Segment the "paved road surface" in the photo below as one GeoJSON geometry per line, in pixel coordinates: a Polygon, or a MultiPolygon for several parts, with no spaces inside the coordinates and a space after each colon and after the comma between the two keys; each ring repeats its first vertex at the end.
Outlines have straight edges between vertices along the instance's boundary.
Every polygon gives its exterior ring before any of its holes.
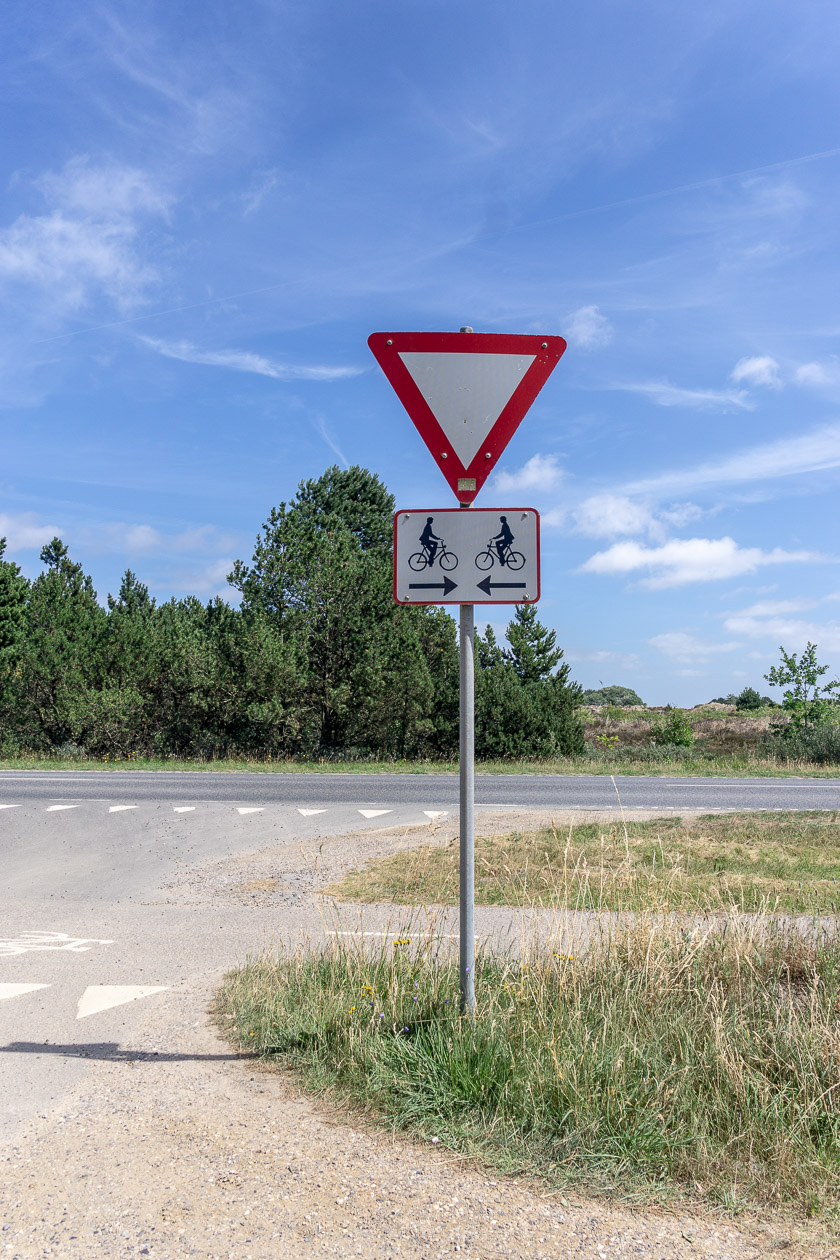
{"type": "MultiPolygon", "coordinates": [[[[175,804],[224,803],[247,805],[410,807],[450,809],[457,806],[458,784],[457,775],[318,774],[118,771],[0,771],[0,803],[45,801],[52,803],[99,800],[111,803],[171,802],[175,804]]],[[[479,804],[540,809],[611,809],[617,805],[616,787],[625,808],[726,810],[741,809],[840,809],[840,779],[781,779],[625,777],[594,776],[478,775],[476,782],[476,799],[479,804]]]]}

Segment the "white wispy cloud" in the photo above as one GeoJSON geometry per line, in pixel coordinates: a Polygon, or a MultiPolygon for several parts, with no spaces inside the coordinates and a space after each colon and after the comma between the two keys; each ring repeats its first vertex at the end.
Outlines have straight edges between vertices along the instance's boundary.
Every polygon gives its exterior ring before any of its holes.
{"type": "Polygon", "coordinates": [[[22,513],[0,513],[0,538],[5,537],[7,541],[7,559],[12,557],[13,553],[24,550],[39,550],[55,536],[61,536],[62,531],[60,526],[41,522],[35,513],[26,512],[22,513]]]}
{"type": "Polygon", "coordinates": [[[602,493],[586,499],[574,512],[575,525],[578,532],[591,537],[607,537],[648,532],[654,521],[653,514],[647,505],[624,496],[608,493],[602,493]]]}
{"type": "Polygon", "coordinates": [[[657,405],[665,407],[687,407],[704,410],[730,411],[734,409],[753,410],[755,405],[745,390],[741,389],[730,390],[700,389],[685,388],[673,385],[666,381],[625,383],[609,387],[621,391],[641,394],[657,405]]]}
{"type": "Polygon", "coordinates": [[[167,534],[146,523],[106,522],[97,526],[86,525],[68,529],[68,539],[75,544],[84,546],[86,551],[106,551],[130,555],[141,554],[176,555],[204,555],[230,549],[239,541],[235,536],[210,524],[191,527],[173,534],[167,534]]]}
{"type": "Polygon", "coordinates": [[[613,329],[608,319],[602,314],[597,305],[588,305],[576,309],[564,322],[564,336],[570,346],[581,349],[590,350],[600,348],[610,343],[613,337],[613,329]]]}
{"type": "Polygon", "coordinates": [[[665,472],[650,478],[638,480],[624,487],[624,493],[650,496],[689,492],[708,486],[753,482],[800,474],[827,470],[840,467],[840,424],[832,424],[792,438],[786,438],[744,449],[723,459],[705,462],[688,469],[665,472]]]}
{"type": "Polygon", "coordinates": [[[172,199],[143,170],[117,164],[95,164],[84,156],[69,161],[61,172],[44,174],[35,183],[47,202],[48,212],[38,215],[23,214],[0,232],[0,275],[7,283],[42,288],[49,314],[61,314],[76,310],[98,297],[105,297],[124,310],[138,303],[158,277],[157,270],[145,259],[139,238],[142,226],[151,218],[165,217],[172,199]]]}
{"type": "Polygon", "coordinates": [[[778,362],[770,356],[756,356],[741,358],[731,372],[730,379],[736,384],[743,384],[755,386],[764,386],[780,390],[782,384],[778,362]]]}
{"type": "Polygon", "coordinates": [[[808,387],[818,388],[828,386],[835,386],[840,384],[840,359],[833,355],[828,360],[821,362],[811,362],[800,365],[795,371],[794,379],[797,384],[808,387]]]}
{"type": "Polygon", "coordinates": [[[671,540],[657,547],[649,547],[634,541],[618,542],[605,551],[596,553],[580,567],[580,572],[612,576],[625,575],[641,571],[651,574],[640,583],[650,589],[662,589],[694,583],[721,580],[752,573],[765,566],[786,563],[806,563],[823,559],[815,553],[804,551],[788,551],[778,548],[768,551],[753,547],[741,548],[730,536],[719,539],[692,538],[671,540]]]}
{"type": "Polygon", "coordinates": [[[553,455],[543,455],[538,453],[533,456],[519,469],[511,472],[501,471],[497,473],[494,482],[494,488],[503,493],[516,493],[527,490],[548,493],[557,487],[565,475],[563,470],[559,467],[557,457],[553,455]]]}
{"type": "Polygon", "coordinates": [[[300,365],[278,362],[248,351],[230,350],[204,350],[186,341],[168,342],[153,337],[139,337],[140,341],[149,348],[166,357],[188,363],[225,368],[236,371],[255,374],[283,381],[328,381],[339,380],[361,375],[365,368],[327,365],[300,365]]]}
{"type": "Polygon", "coordinates": [[[732,633],[756,639],[767,639],[784,646],[787,651],[800,651],[808,642],[812,642],[825,651],[840,652],[840,625],[836,622],[819,623],[800,619],[777,616],[764,617],[743,615],[727,617],[724,627],[732,633]]]}
{"type": "Polygon", "coordinates": [[[639,664],[639,656],[635,653],[626,653],[605,649],[586,650],[569,649],[564,652],[567,660],[574,663],[589,663],[614,665],[623,669],[633,669],[639,664]]]}
{"type": "Polygon", "coordinates": [[[688,632],[675,631],[662,633],[649,639],[649,644],[671,659],[678,662],[690,664],[698,659],[736,650],[742,645],[738,641],[718,642],[705,639],[688,632]]]}
{"type": "Polygon", "coordinates": [[[178,590],[207,599],[217,597],[233,602],[239,601],[239,592],[228,586],[226,578],[233,568],[234,560],[228,557],[223,557],[197,569],[185,570],[178,575],[178,590]]]}

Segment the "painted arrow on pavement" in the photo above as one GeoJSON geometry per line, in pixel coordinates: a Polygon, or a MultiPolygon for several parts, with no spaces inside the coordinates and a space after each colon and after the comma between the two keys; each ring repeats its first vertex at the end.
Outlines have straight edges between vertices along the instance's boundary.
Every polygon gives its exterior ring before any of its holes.
{"type": "Polygon", "coordinates": [[[491,582],[489,576],[476,585],[490,598],[492,591],[504,589],[526,589],[527,582],[491,582]]]}
{"type": "Polygon", "coordinates": [[[409,589],[416,590],[442,590],[445,598],[453,590],[457,588],[458,584],[445,577],[443,582],[435,583],[409,583],[409,589]]]}

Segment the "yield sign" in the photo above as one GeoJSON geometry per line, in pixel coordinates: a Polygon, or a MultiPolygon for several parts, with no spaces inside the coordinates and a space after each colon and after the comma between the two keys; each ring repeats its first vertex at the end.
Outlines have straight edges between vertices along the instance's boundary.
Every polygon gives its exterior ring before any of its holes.
{"type": "Polygon", "coordinates": [[[417,333],[372,333],[367,342],[457,498],[463,503],[472,503],[516,429],[565,350],[567,342],[558,336],[423,332],[417,333]]]}

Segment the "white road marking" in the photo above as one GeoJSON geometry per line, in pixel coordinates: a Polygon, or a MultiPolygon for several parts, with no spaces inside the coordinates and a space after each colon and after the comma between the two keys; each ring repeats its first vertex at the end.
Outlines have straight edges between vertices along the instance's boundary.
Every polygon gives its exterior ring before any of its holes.
{"type": "Polygon", "coordinates": [[[94,938],[75,938],[59,932],[25,932],[14,938],[0,938],[0,956],[18,955],[32,951],[61,951],[79,953],[88,951],[93,944],[110,944],[114,941],[94,938]]]}
{"type": "Polygon", "coordinates": [[[37,983],[33,984],[21,983],[0,983],[0,1000],[10,999],[31,992],[50,987],[50,984],[37,983]]]}
{"type": "Polygon", "coordinates": [[[19,804],[7,804],[3,803],[5,804],[0,804],[0,809],[8,809],[20,807],[19,804]]]}
{"type": "Polygon", "coordinates": [[[135,805],[118,805],[109,807],[109,813],[120,812],[137,809],[139,807],[135,805]]]}
{"type": "Polygon", "coordinates": [[[148,986],[103,985],[88,987],[78,1002],[77,1019],[82,1019],[108,1009],[166,990],[169,986],[148,986]]]}
{"type": "Polygon", "coordinates": [[[259,812],[263,812],[264,807],[238,807],[237,811],[240,815],[244,815],[259,812]]]}
{"type": "Polygon", "coordinates": [[[174,812],[178,813],[187,812],[194,812],[197,807],[191,806],[186,807],[173,807],[174,812]]]}
{"type": "Polygon", "coordinates": [[[374,818],[394,811],[387,809],[369,810],[361,809],[357,811],[363,816],[368,819],[374,818]]]}
{"type": "Polygon", "coordinates": [[[321,814],[328,811],[325,809],[312,809],[298,808],[297,812],[305,817],[321,814]]]}
{"type": "Polygon", "coordinates": [[[448,811],[438,811],[424,810],[423,812],[425,816],[426,816],[433,820],[442,817],[447,816],[448,811]]]}
{"type": "Polygon", "coordinates": [[[75,809],[79,807],[76,805],[70,805],[62,804],[60,805],[52,805],[46,808],[46,812],[52,812],[75,809]]]}

